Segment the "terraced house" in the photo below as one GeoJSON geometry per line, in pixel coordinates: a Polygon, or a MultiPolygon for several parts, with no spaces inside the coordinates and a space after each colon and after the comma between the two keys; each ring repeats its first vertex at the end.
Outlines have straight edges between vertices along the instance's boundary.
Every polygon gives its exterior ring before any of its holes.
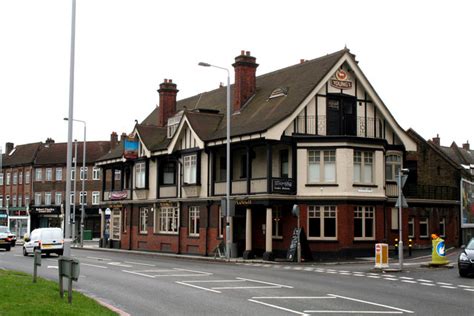
{"type": "Polygon", "coordinates": [[[220,202],[226,193],[226,167],[231,171],[232,218],[229,222],[234,255],[249,257],[262,256],[268,260],[286,255],[297,220],[290,212],[294,204],[300,207],[300,220],[314,258],[325,255],[345,255],[373,251],[374,243],[389,240],[390,221],[398,190],[395,178],[403,164],[407,151],[416,151],[416,143],[399,125],[361,70],[354,55],[346,49],[311,60],[302,60],[296,65],[258,76],[256,58],[244,51],[234,59],[235,82],[231,87],[232,101],[230,166],[226,166],[226,87],[221,88],[177,101],[177,84],[166,78],[159,88],[159,105],[114,149],[95,163],[103,170],[102,207],[111,210],[109,232],[112,247],[180,253],[209,255],[225,237],[225,222],[220,202]]]}

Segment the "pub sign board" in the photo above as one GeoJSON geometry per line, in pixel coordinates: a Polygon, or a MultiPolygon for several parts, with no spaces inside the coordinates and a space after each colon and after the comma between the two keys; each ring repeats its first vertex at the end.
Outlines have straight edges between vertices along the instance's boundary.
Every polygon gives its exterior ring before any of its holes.
{"type": "Polygon", "coordinates": [[[274,193],[289,194],[294,194],[296,190],[295,182],[294,179],[288,178],[273,178],[272,181],[272,192],[274,193]]]}

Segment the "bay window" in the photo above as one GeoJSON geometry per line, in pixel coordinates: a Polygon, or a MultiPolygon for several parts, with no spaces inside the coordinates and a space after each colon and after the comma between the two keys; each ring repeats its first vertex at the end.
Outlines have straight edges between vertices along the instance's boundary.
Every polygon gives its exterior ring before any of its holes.
{"type": "Polygon", "coordinates": [[[392,181],[396,181],[398,175],[402,165],[402,159],[400,155],[391,154],[386,156],[385,165],[385,176],[386,180],[392,181]]]}
{"type": "Polygon", "coordinates": [[[308,183],[336,183],[336,150],[326,150],[322,151],[318,150],[308,150],[308,183]]]}
{"type": "Polygon", "coordinates": [[[162,183],[160,184],[167,185],[173,185],[175,184],[176,164],[173,162],[167,162],[163,164],[162,173],[162,183]]]}
{"type": "Polygon", "coordinates": [[[146,163],[144,162],[140,162],[135,164],[135,184],[136,188],[145,188],[146,186],[146,163]]]}
{"type": "Polygon", "coordinates": [[[373,152],[354,151],[354,155],[353,162],[354,168],[353,179],[354,183],[367,184],[373,184],[373,152]]]}

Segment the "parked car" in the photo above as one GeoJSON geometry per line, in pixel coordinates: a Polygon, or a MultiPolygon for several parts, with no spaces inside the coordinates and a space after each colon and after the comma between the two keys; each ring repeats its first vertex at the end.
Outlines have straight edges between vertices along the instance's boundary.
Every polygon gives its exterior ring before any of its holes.
{"type": "Polygon", "coordinates": [[[463,250],[460,254],[458,260],[458,264],[459,274],[461,277],[465,277],[472,273],[474,273],[474,238],[473,236],[466,246],[462,246],[463,250]]]}
{"type": "Polygon", "coordinates": [[[0,226],[0,233],[5,233],[10,237],[11,241],[11,245],[13,248],[16,244],[16,242],[17,238],[16,235],[9,230],[7,226],[0,226]]]}
{"type": "Polygon", "coordinates": [[[7,233],[1,233],[0,231],[0,248],[4,248],[6,251],[10,251],[11,249],[11,239],[8,235],[7,233]]]}
{"type": "Polygon", "coordinates": [[[23,255],[26,256],[33,253],[38,249],[43,253],[47,255],[54,253],[58,255],[63,255],[64,245],[63,232],[61,228],[38,228],[31,232],[30,236],[25,236],[25,242],[23,246],[23,255]]]}

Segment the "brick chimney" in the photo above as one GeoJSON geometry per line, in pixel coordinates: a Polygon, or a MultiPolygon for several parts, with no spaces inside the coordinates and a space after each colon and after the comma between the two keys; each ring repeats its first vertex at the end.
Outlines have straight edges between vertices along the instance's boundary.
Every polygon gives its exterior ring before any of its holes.
{"type": "Polygon", "coordinates": [[[113,131],[110,136],[111,149],[112,149],[116,147],[118,143],[118,134],[114,131],[113,131]]]}
{"type": "Polygon", "coordinates": [[[160,88],[157,90],[159,93],[159,97],[158,122],[158,126],[165,127],[167,124],[168,119],[176,113],[176,97],[179,90],[176,89],[176,84],[170,79],[164,79],[164,82],[160,84],[160,88]]]}
{"type": "Polygon", "coordinates": [[[432,138],[433,143],[439,146],[440,146],[440,138],[438,133],[437,136],[432,138]]]}
{"type": "Polygon", "coordinates": [[[470,150],[470,146],[469,141],[466,141],[466,143],[462,144],[463,149],[466,150],[470,150]]]}
{"type": "Polygon", "coordinates": [[[121,135],[120,141],[123,142],[124,142],[127,137],[127,135],[124,131],[121,135]]]}
{"type": "Polygon", "coordinates": [[[251,56],[249,51],[241,51],[241,54],[235,58],[235,62],[233,66],[235,70],[234,98],[233,101],[233,112],[238,112],[247,101],[255,94],[256,90],[256,68],[259,66],[256,62],[256,58],[251,56]]]}
{"type": "Polygon", "coordinates": [[[12,151],[14,147],[14,143],[8,142],[5,145],[5,154],[7,155],[12,151]]]}

